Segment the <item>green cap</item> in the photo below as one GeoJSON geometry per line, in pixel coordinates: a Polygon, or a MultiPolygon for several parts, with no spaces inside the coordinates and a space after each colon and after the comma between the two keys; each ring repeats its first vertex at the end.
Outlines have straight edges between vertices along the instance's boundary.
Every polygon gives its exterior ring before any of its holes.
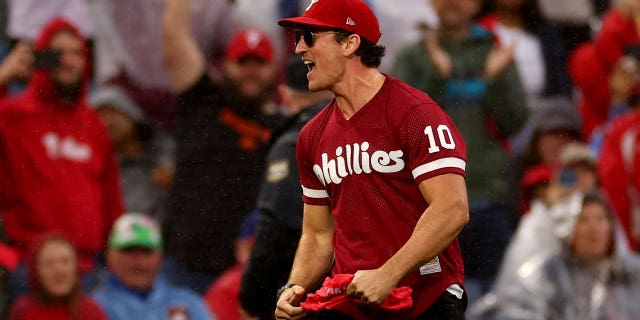
{"type": "Polygon", "coordinates": [[[160,229],[157,222],[151,217],[147,215],[138,213],[127,213],[118,218],[115,222],[109,238],[109,245],[111,248],[120,249],[132,247],[139,247],[153,249],[161,249],[162,243],[160,229]]]}

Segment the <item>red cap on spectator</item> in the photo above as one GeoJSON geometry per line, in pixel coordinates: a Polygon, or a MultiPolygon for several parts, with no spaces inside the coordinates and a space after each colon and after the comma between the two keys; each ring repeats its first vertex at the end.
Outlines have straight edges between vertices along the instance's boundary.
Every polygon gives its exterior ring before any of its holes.
{"type": "Polygon", "coordinates": [[[278,20],[278,24],[284,27],[295,28],[299,28],[307,26],[345,30],[359,35],[376,44],[380,38],[381,34],[378,21],[372,9],[362,0],[312,0],[303,16],[283,19],[278,20]]]}
{"type": "Polygon", "coordinates": [[[274,54],[272,45],[268,35],[261,30],[251,28],[253,29],[246,29],[241,31],[234,36],[228,46],[226,52],[226,59],[238,60],[248,56],[254,56],[264,60],[267,62],[272,62],[274,54]]]}
{"type": "Polygon", "coordinates": [[[553,170],[550,166],[544,165],[537,165],[527,170],[526,170],[521,180],[521,183],[524,188],[529,188],[542,183],[547,183],[552,179],[553,170]]]}

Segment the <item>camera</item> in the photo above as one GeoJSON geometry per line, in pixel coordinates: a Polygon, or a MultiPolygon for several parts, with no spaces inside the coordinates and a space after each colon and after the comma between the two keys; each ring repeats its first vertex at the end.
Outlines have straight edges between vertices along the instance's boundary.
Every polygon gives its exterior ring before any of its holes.
{"type": "Polygon", "coordinates": [[[47,49],[43,50],[38,50],[34,51],[34,69],[41,70],[51,70],[57,68],[61,63],[61,52],[58,50],[47,49]]]}
{"type": "Polygon", "coordinates": [[[566,186],[570,186],[574,185],[577,181],[577,173],[575,169],[565,169],[561,171],[559,178],[559,183],[562,185],[566,186]]]}

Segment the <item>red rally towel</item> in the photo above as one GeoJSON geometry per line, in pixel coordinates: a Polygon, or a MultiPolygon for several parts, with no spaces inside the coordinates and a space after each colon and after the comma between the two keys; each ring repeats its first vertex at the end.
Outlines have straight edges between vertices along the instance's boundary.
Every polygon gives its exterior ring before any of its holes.
{"type": "Polygon", "coordinates": [[[413,290],[406,286],[393,289],[387,298],[380,305],[372,304],[364,304],[359,298],[347,296],[346,291],[347,286],[354,278],[354,274],[337,274],[332,277],[328,277],[324,280],[322,288],[318,289],[315,293],[308,294],[306,300],[300,304],[303,309],[315,312],[328,309],[335,309],[357,319],[374,319],[384,315],[385,319],[395,318],[394,314],[399,318],[403,318],[405,311],[409,311],[412,306],[413,302],[411,295],[413,290]]]}

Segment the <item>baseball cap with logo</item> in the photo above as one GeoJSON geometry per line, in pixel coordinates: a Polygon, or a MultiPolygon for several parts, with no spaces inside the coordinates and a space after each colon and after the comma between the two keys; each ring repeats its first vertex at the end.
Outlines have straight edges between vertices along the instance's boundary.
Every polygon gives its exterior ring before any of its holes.
{"type": "Polygon", "coordinates": [[[246,29],[239,32],[233,37],[228,46],[226,52],[226,58],[236,61],[248,56],[252,56],[260,58],[267,62],[271,62],[274,56],[273,47],[268,35],[259,29],[251,28],[250,29],[246,29]]]}
{"type": "Polygon", "coordinates": [[[278,24],[284,27],[293,28],[316,27],[321,28],[342,29],[359,35],[375,44],[377,43],[381,36],[378,20],[370,7],[362,0],[311,0],[303,16],[283,19],[278,20],[278,24]]]}
{"type": "Polygon", "coordinates": [[[133,247],[139,247],[151,249],[160,249],[162,246],[161,232],[157,222],[151,217],[147,215],[138,213],[126,213],[119,217],[115,222],[109,238],[109,247],[117,249],[121,249],[133,247]]]}

